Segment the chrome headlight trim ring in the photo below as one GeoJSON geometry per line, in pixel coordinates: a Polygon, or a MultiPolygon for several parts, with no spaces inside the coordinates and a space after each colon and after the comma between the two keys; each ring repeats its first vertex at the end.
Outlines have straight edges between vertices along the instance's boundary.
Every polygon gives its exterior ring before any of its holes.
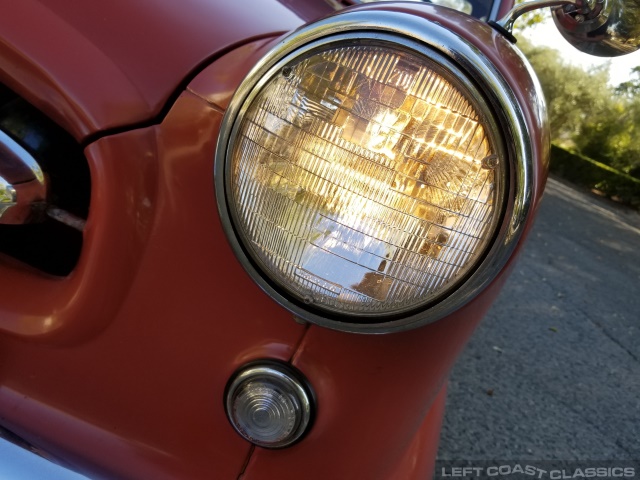
{"type": "Polygon", "coordinates": [[[532,142],[528,135],[523,113],[511,89],[494,65],[467,40],[439,25],[410,14],[384,11],[354,11],[337,15],[302,28],[284,39],[263,58],[242,83],[236,92],[222,123],[215,159],[215,186],[220,215],[225,232],[237,257],[256,283],[276,301],[300,318],[319,325],[343,331],[366,333],[385,333],[411,329],[437,320],[459,308],[473,298],[492,281],[506,263],[517,243],[529,212],[532,195],[532,142]],[[371,318],[355,322],[354,317],[338,316],[311,308],[289,295],[273,283],[254,262],[239,240],[230,211],[227,195],[229,189],[226,158],[240,119],[248,108],[249,101],[287,62],[320,46],[351,38],[360,39],[365,37],[373,41],[392,41],[400,46],[431,57],[441,55],[465,74],[459,79],[462,84],[473,81],[472,88],[481,92],[498,118],[509,160],[507,198],[502,213],[503,223],[497,227],[496,235],[484,255],[472,272],[454,291],[418,312],[412,312],[406,316],[371,318]]]}

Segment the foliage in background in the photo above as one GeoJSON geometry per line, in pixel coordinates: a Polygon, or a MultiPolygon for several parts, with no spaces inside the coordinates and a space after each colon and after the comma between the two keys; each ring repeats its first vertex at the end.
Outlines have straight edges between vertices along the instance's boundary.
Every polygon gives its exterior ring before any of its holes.
{"type": "Polygon", "coordinates": [[[591,189],[595,189],[617,200],[636,207],[640,207],[640,180],[620,172],[604,164],[595,161],[589,158],[572,153],[552,144],[551,155],[551,171],[564,178],[568,179],[573,183],[591,189]]]}
{"type": "Polygon", "coordinates": [[[635,78],[614,88],[608,85],[608,72],[603,68],[587,71],[563,61],[558,51],[547,47],[535,46],[521,37],[518,44],[530,61],[540,80],[546,98],[551,127],[552,141],[578,153],[633,176],[640,177],[640,136],[636,130],[636,125],[640,125],[640,67],[635,68],[635,78]]]}
{"type": "MultiPolygon", "coordinates": [[[[534,26],[544,21],[545,16],[542,9],[539,9],[528,12],[518,18],[514,25],[514,33],[516,37],[520,37],[519,33],[521,33],[525,30],[534,26]]],[[[516,0],[515,4],[520,4],[529,0],[516,0]]]]}

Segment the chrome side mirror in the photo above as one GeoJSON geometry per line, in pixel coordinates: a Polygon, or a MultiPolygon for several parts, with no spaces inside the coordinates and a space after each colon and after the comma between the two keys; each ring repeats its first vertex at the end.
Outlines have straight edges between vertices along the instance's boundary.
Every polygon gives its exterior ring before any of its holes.
{"type": "Polygon", "coordinates": [[[534,0],[518,4],[500,20],[488,22],[491,26],[501,32],[511,41],[515,42],[512,32],[514,23],[522,14],[535,10],[551,6],[554,20],[558,29],[565,39],[577,49],[592,55],[604,57],[612,57],[634,52],[640,48],[640,0],[534,0]]]}
{"type": "Polygon", "coordinates": [[[44,174],[35,159],[22,147],[9,136],[0,131],[0,224],[23,224],[41,220],[45,214],[47,189],[44,174]]]}
{"type": "Polygon", "coordinates": [[[640,46],[640,0],[580,0],[574,4],[558,8],[553,11],[553,18],[560,32],[566,40],[579,50],[596,56],[607,57],[619,56],[636,51],[640,46]]]}

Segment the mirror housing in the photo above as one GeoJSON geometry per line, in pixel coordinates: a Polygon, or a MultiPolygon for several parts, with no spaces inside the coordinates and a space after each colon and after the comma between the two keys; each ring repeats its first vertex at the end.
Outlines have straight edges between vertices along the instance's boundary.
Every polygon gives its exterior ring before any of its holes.
{"type": "Polygon", "coordinates": [[[553,14],[554,21],[560,32],[566,40],[579,50],[592,55],[603,57],[615,57],[633,52],[640,48],[640,0],[579,0],[574,4],[570,4],[554,9],[553,14]]]}

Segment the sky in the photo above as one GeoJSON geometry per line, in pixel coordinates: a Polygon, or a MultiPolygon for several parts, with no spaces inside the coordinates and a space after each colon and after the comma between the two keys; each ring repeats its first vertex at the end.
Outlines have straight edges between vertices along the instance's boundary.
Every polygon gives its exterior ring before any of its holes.
{"type": "Polygon", "coordinates": [[[17,446],[1,438],[0,439],[0,479],[22,480],[31,479],[64,480],[90,480],[85,477],[57,465],[37,455],[35,455],[28,450],[17,446]]]}
{"type": "Polygon", "coordinates": [[[586,68],[609,63],[610,85],[615,86],[622,82],[629,80],[629,75],[631,68],[640,65],[640,50],[630,54],[612,58],[604,58],[592,56],[584,53],[576,49],[572,46],[561,36],[547,11],[545,14],[545,22],[525,30],[523,34],[535,45],[542,45],[550,47],[560,51],[563,58],[567,63],[571,63],[586,68]]]}

